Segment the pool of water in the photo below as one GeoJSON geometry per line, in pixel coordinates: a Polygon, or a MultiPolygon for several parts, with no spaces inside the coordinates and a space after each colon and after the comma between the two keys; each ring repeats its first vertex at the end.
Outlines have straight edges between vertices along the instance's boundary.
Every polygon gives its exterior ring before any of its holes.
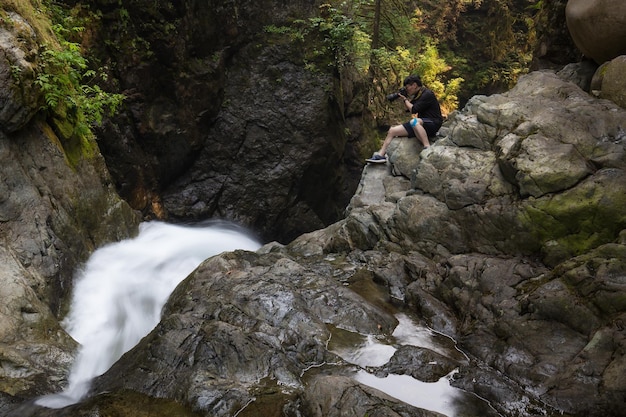
{"type": "Polygon", "coordinates": [[[391,335],[385,336],[364,335],[340,329],[333,329],[328,348],[347,362],[356,365],[360,369],[352,376],[355,380],[364,385],[380,390],[388,395],[413,406],[441,413],[449,417],[485,417],[500,416],[487,401],[471,393],[451,386],[450,381],[458,370],[454,370],[435,382],[423,382],[409,375],[390,374],[385,377],[379,377],[370,372],[375,368],[385,365],[392,357],[399,346],[409,345],[428,349],[461,363],[465,363],[469,360],[456,346],[454,340],[417,323],[405,314],[395,314],[399,324],[391,335]]]}

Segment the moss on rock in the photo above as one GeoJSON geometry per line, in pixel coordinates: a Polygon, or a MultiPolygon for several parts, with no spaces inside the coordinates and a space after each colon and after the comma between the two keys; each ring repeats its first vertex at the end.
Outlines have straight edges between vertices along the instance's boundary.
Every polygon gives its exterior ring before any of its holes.
{"type": "Polygon", "coordinates": [[[575,187],[563,193],[538,199],[528,199],[522,209],[522,215],[518,217],[541,243],[546,260],[550,264],[556,264],[568,257],[579,255],[602,244],[616,241],[620,231],[626,228],[626,194],[624,186],[626,182],[626,174],[619,170],[609,169],[599,173],[575,187]]]}

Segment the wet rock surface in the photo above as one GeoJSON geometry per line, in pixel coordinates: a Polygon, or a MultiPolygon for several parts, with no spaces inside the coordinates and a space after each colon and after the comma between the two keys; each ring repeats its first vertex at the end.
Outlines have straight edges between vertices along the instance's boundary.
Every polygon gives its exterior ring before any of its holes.
{"type": "Polygon", "coordinates": [[[286,257],[274,255],[241,254],[212,259],[201,266],[194,275],[178,288],[164,311],[166,317],[153,333],[134,350],[115,365],[116,369],[96,383],[95,391],[117,389],[121,381],[126,387],[158,397],[183,398],[195,408],[216,415],[232,415],[255,398],[247,391],[265,377],[288,389],[303,389],[301,378],[306,369],[338,360],[324,348],[330,336],[327,323],[364,334],[390,332],[396,323],[393,316],[370,305],[359,296],[330,278],[322,276],[286,257]],[[169,368],[173,379],[163,381],[162,372],[169,368]],[[175,352],[188,352],[182,356],[171,354],[175,352]]]}

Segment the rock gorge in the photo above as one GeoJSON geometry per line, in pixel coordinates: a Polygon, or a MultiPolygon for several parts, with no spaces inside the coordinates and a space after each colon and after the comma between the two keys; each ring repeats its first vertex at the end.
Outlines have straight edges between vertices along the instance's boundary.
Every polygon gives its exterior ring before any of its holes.
{"type": "MultiPolygon", "coordinates": [[[[155,48],[124,56],[112,46],[107,55],[119,74],[119,88],[129,94],[128,111],[105,123],[90,153],[72,157],[70,144],[36,114],[38,97],[13,87],[11,69],[19,65],[25,78],[32,63],[24,49],[25,26],[15,25],[17,32],[0,29],[2,98],[0,145],[2,176],[0,199],[1,312],[0,333],[0,415],[15,416],[274,416],[434,416],[439,414],[412,406],[355,381],[353,366],[328,348],[337,330],[389,339],[401,312],[454,339],[465,356],[444,358],[429,350],[404,345],[387,364],[370,370],[380,376],[399,373],[434,381],[458,368],[451,383],[489,401],[496,414],[511,416],[621,416],[626,405],[626,155],[626,111],[607,92],[611,71],[591,77],[584,64],[525,75],[510,92],[472,98],[463,109],[451,114],[434,145],[426,152],[407,139],[394,141],[388,166],[361,166],[360,151],[367,120],[358,84],[345,74],[311,73],[293,63],[286,43],[263,48],[251,41],[271,13],[270,2],[241,2],[149,8],[146,2],[133,3],[143,20],[133,26],[153,35],[159,32],[153,22],[170,19],[184,26],[186,37],[154,39],[155,48]],[[230,252],[208,259],[173,292],[157,327],[94,383],[88,400],[58,411],[31,405],[32,398],[62,389],[76,346],[59,325],[71,289],[73,272],[97,246],[133,235],[142,217],[136,208],[189,220],[218,214],[262,229],[257,232],[291,243],[268,242],[259,252],[230,252]],[[345,206],[345,218],[325,226],[345,206]],[[220,42],[206,43],[206,33],[215,33],[220,42]],[[300,89],[314,90],[303,98],[300,89]]],[[[313,2],[286,2],[273,20],[315,11],[313,2]]],[[[107,12],[115,13],[115,2],[100,1],[106,31],[107,12]]],[[[135,37],[109,39],[108,45],[121,45],[135,37]]],[[[620,69],[620,57],[604,64],[620,69]]]]}

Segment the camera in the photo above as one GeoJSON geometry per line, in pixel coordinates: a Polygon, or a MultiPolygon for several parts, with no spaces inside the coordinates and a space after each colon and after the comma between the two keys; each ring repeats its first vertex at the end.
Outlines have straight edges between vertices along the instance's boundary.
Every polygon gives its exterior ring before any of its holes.
{"type": "Polygon", "coordinates": [[[401,88],[400,88],[398,92],[387,95],[387,97],[386,97],[388,101],[393,101],[399,98],[400,96],[401,95],[406,97],[408,94],[407,88],[403,87],[401,88]]]}

